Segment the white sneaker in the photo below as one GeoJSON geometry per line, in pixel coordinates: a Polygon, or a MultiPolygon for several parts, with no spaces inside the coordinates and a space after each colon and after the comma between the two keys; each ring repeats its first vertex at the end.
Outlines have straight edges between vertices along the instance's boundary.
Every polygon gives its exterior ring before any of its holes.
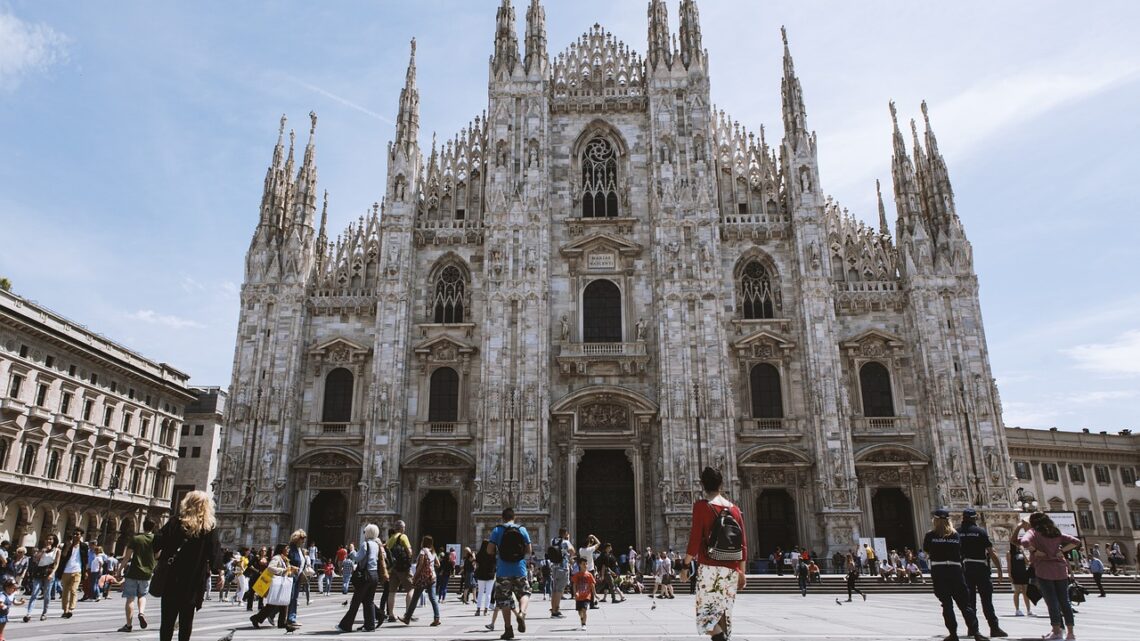
{"type": "Polygon", "coordinates": [[[583,633],[586,629],[586,627],[584,624],[580,626],[580,631],[583,631],[583,633]]]}
{"type": "Polygon", "coordinates": [[[1022,611],[1018,609],[1016,611],[1014,616],[1017,617],[1023,617],[1025,616],[1022,611]]]}

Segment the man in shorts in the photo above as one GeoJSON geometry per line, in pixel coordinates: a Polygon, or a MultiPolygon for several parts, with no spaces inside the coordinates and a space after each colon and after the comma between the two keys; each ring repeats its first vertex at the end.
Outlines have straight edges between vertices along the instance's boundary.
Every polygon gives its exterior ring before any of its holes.
{"type": "Polygon", "coordinates": [[[397,593],[405,593],[405,610],[410,603],[412,586],[411,562],[413,558],[410,542],[405,532],[406,524],[401,519],[395,523],[395,533],[390,537],[385,546],[389,556],[393,561],[389,574],[387,608],[388,622],[395,622],[394,606],[397,593]]]}
{"type": "Polygon", "coordinates": [[[557,538],[553,539],[550,544],[551,549],[557,548],[561,553],[561,560],[551,559],[552,584],[551,589],[551,618],[563,618],[564,615],[560,612],[560,602],[570,578],[569,570],[571,557],[576,553],[569,540],[567,528],[561,527],[557,538]]]}
{"type": "Polygon", "coordinates": [[[150,581],[156,564],[153,547],[155,522],[147,518],[143,524],[144,533],[132,537],[127,544],[126,551],[120,568],[126,568],[122,589],[123,596],[126,600],[125,606],[126,624],[117,631],[122,632],[132,632],[133,606],[137,600],[139,627],[145,630],[148,626],[145,616],[146,597],[148,593],[150,581]]]}
{"type": "Polygon", "coordinates": [[[595,587],[596,582],[594,576],[586,570],[586,560],[580,557],[578,560],[579,570],[573,577],[573,587],[575,598],[575,606],[580,618],[581,630],[585,632],[588,611],[596,598],[595,587]]]}
{"type": "Polygon", "coordinates": [[[508,640],[514,638],[511,617],[512,595],[518,602],[518,627],[520,632],[526,632],[526,611],[531,591],[527,579],[527,559],[532,553],[531,541],[525,527],[514,523],[515,514],[513,508],[507,506],[502,513],[503,523],[493,529],[489,539],[490,543],[489,552],[497,556],[495,593],[496,609],[500,611],[504,619],[505,632],[499,639],[508,640]]]}

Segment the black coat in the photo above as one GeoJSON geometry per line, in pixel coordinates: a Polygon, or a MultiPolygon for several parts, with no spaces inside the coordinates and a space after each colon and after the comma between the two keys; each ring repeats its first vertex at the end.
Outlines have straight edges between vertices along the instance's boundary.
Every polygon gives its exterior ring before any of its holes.
{"type": "MultiPolygon", "coordinates": [[[[87,578],[89,573],[89,563],[91,559],[89,548],[86,542],[79,542],[79,559],[81,567],[80,575],[84,582],[87,578]]],[[[69,541],[63,548],[60,553],[59,560],[55,573],[56,579],[61,579],[68,561],[73,551],[73,547],[69,541]]]]}
{"type": "Polygon", "coordinates": [[[154,549],[159,565],[175,554],[172,572],[167,585],[165,598],[189,599],[200,610],[204,598],[206,582],[209,576],[222,568],[222,555],[216,529],[195,537],[188,537],[179,520],[176,516],[159,530],[154,541],[154,549]]]}

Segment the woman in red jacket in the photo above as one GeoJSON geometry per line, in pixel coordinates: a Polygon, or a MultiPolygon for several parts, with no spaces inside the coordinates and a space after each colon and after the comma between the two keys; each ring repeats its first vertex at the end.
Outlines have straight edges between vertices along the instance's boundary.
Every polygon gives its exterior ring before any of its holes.
{"type": "Polygon", "coordinates": [[[722,474],[707,466],[699,477],[707,498],[694,503],[691,529],[685,560],[688,565],[695,556],[699,563],[696,599],[696,614],[698,633],[711,636],[712,641],[727,641],[731,634],[731,615],[737,591],[744,588],[747,551],[743,521],[739,508],[721,494],[722,474]]]}

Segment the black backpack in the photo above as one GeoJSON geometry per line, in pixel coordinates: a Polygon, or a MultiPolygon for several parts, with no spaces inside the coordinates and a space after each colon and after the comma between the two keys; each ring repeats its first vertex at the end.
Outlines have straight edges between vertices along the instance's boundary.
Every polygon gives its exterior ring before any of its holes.
{"type": "Polygon", "coordinates": [[[561,565],[564,560],[564,556],[561,538],[556,538],[552,540],[546,552],[545,558],[552,563],[561,565]]]}
{"type": "Polygon", "coordinates": [[[393,570],[401,572],[411,571],[411,562],[410,549],[403,543],[401,539],[397,539],[396,544],[392,546],[391,551],[393,570]]]}
{"type": "Polygon", "coordinates": [[[525,558],[527,541],[518,526],[514,525],[503,525],[504,530],[498,546],[498,557],[504,561],[512,563],[521,561],[525,558]]]}
{"type": "Polygon", "coordinates": [[[718,511],[712,504],[708,503],[714,514],[714,518],[707,543],[707,553],[709,558],[719,561],[739,561],[743,559],[743,528],[733,515],[730,507],[726,507],[718,511]]]}

